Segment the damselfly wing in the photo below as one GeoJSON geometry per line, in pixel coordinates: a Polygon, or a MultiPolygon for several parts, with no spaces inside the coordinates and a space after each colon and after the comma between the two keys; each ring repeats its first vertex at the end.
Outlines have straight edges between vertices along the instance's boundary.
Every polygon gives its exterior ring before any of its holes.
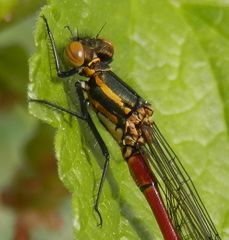
{"type": "Polygon", "coordinates": [[[151,128],[144,129],[144,134],[147,140],[147,144],[141,148],[144,155],[146,155],[152,167],[153,171],[156,171],[159,180],[159,184],[166,208],[173,223],[173,224],[181,239],[204,239],[220,239],[219,235],[197,191],[190,177],[177,156],[167,142],[163,136],[155,123],[153,123],[151,128]]]}

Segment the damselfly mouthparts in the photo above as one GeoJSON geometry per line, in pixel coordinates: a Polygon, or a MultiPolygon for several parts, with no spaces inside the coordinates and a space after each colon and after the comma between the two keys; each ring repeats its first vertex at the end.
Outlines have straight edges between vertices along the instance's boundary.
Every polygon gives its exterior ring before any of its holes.
{"type": "Polygon", "coordinates": [[[100,218],[100,224],[102,224],[102,218],[99,209],[99,201],[103,185],[106,175],[110,159],[109,153],[105,143],[96,128],[88,111],[88,106],[91,106],[96,113],[101,123],[105,127],[120,146],[123,156],[127,163],[132,176],[138,186],[144,195],[152,210],[163,235],[165,240],[178,239],[220,239],[216,229],[193,184],[190,178],[178,158],[164,138],[152,118],[153,112],[149,103],[140,96],[114,73],[111,70],[109,64],[111,63],[114,52],[112,43],[97,36],[93,38],[80,38],[79,36],[73,37],[65,49],[65,53],[72,66],[71,70],[62,71],[60,65],[60,60],[53,36],[48,24],[47,19],[43,16],[53,53],[57,74],[61,78],[65,78],[77,74],[87,77],[89,81],[75,81],[76,92],[80,105],[80,112],[76,113],[43,99],[30,99],[30,102],[35,102],[44,104],[48,106],[68,113],[86,122],[97,140],[105,159],[104,166],[94,207],[100,218]]]}

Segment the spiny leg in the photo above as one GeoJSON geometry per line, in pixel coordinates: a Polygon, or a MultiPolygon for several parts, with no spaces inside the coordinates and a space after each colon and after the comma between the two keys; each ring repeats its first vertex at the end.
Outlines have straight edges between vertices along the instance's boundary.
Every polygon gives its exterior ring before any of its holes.
{"type": "MultiPolygon", "coordinates": [[[[94,208],[100,219],[99,226],[102,226],[102,218],[101,214],[99,210],[99,202],[102,190],[109,164],[110,156],[107,147],[95,126],[88,112],[87,107],[87,102],[84,97],[83,90],[80,80],[76,84],[76,88],[80,102],[82,116],[77,113],[76,113],[50,102],[46,100],[36,99],[29,99],[30,102],[35,102],[39,103],[44,104],[53,108],[70,114],[86,121],[87,121],[88,124],[93,134],[97,140],[101,150],[105,158],[105,162],[104,165],[97,195],[95,203],[94,208]]],[[[60,66],[60,62],[54,38],[48,24],[47,18],[43,15],[40,17],[42,17],[45,23],[51,46],[53,52],[56,69],[58,77],[63,78],[65,78],[73,75],[77,73],[79,69],[73,68],[71,69],[66,71],[62,71],[60,66]]]]}
{"type": "Polygon", "coordinates": [[[54,109],[67,113],[80,119],[85,120],[86,120],[85,117],[76,112],[70,110],[56,104],[48,101],[46,100],[41,99],[37,99],[29,98],[28,101],[30,102],[34,102],[46,105],[54,109]]]}
{"type": "Polygon", "coordinates": [[[48,22],[45,16],[43,15],[41,16],[45,23],[47,31],[51,45],[52,50],[54,57],[55,64],[58,77],[63,78],[65,78],[73,75],[77,73],[79,71],[75,68],[73,68],[71,69],[66,71],[62,71],[60,66],[60,62],[56,46],[54,38],[48,24],[48,22]]]}
{"type": "Polygon", "coordinates": [[[62,111],[78,118],[86,121],[96,139],[98,143],[102,153],[105,159],[105,162],[103,168],[102,175],[100,181],[96,199],[95,202],[94,208],[99,217],[99,222],[98,226],[102,226],[103,221],[102,218],[101,214],[99,210],[99,202],[101,195],[103,186],[108,168],[110,159],[110,156],[107,147],[99,133],[90,116],[88,112],[87,100],[85,99],[83,91],[82,83],[85,83],[83,82],[78,81],[76,82],[76,86],[77,94],[79,99],[81,110],[81,114],[72,111],[65,108],[54,103],[52,103],[46,100],[39,99],[35,99],[31,98],[27,100],[30,102],[34,102],[47,105],[48,106],[57,110],[62,111]]]}
{"type": "Polygon", "coordinates": [[[82,115],[84,116],[92,132],[98,143],[102,153],[105,159],[105,162],[103,168],[102,175],[100,181],[96,199],[95,203],[94,208],[99,217],[100,221],[98,225],[98,226],[102,226],[103,221],[102,218],[101,214],[99,210],[99,202],[101,195],[103,186],[108,168],[110,159],[110,155],[109,153],[106,145],[99,133],[90,116],[88,112],[88,109],[87,102],[85,99],[83,92],[82,82],[78,81],[76,83],[77,96],[78,95],[80,103],[82,115]]]}

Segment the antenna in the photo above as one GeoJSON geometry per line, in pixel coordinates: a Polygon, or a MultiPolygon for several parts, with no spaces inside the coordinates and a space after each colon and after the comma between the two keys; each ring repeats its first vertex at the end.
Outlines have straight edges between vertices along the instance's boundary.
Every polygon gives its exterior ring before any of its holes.
{"type": "MultiPolygon", "coordinates": [[[[69,25],[68,25],[63,28],[65,28],[69,31],[72,37],[74,37],[74,35],[69,25]]],[[[77,32],[77,39],[78,37],[78,30],[77,32]]]]}
{"type": "Polygon", "coordinates": [[[107,23],[108,22],[105,22],[100,29],[96,35],[95,39],[96,38],[97,39],[105,26],[107,23]]]}

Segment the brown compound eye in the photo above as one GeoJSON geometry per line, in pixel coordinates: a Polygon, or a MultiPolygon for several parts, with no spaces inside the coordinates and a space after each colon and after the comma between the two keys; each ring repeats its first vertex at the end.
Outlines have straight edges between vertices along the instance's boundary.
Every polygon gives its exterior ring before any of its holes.
{"type": "Polygon", "coordinates": [[[70,43],[66,49],[66,54],[71,63],[76,67],[79,67],[83,65],[84,64],[85,56],[83,46],[79,41],[74,41],[70,43]]]}

